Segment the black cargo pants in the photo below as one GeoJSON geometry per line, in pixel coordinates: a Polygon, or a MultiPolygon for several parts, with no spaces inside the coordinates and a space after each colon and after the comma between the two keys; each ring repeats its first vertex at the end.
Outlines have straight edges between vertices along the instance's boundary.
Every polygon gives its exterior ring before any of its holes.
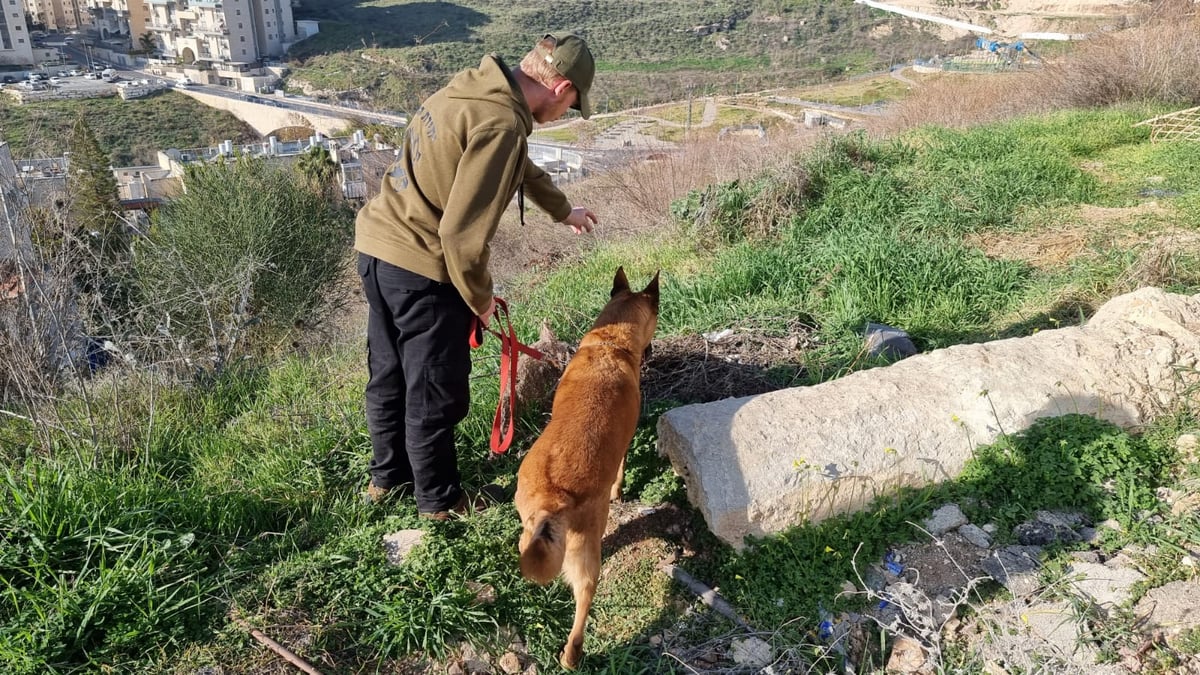
{"type": "Polygon", "coordinates": [[[369,305],[368,334],[369,381],[366,387],[366,414],[374,453],[368,467],[374,484],[385,488],[412,483],[419,512],[445,511],[456,504],[462,494],[454,436],[455,425],[466,417],[469,407],[469,378],[471,367],[468,339],[473,313],[452,284],[437,282],[364,254],[359,253],[358,268],[369,305]]]}

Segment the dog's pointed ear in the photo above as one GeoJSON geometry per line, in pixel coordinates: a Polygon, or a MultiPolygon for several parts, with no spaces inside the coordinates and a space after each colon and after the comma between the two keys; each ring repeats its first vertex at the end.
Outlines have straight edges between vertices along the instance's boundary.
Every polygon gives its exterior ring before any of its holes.
{"type": "Polygon", "coordinates": [[[655,275],[642,292],[651,295],[657,299],[659,296],[659,283],[660,271],[656,271],[655,275]]]}
{"type": "Polygon", "coordinates": [[[620,291],[628,291],[630,287],[622,266],[620,266],[616,272],[610,297],[615,297],[620,291]]]}

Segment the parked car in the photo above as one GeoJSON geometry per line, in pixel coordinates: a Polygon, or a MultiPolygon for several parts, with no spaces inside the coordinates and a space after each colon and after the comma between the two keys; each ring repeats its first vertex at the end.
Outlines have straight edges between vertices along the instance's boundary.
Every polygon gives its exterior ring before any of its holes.
{"type": "Polygon", "coordinates": [[[75,69],[73,69],[68,72],[68,75],[74,77],[74,76],[78,76],[81,74],[79,70],[75,69]]]}
{"type": "Polygon", "coordinates": [[[67,71],[59,71],[56,73],[56,77],[61,78],[69,77],[67,71]]]}
{"type": "Polygon", "coordinates": [[[86,79],[91,80],[95,80],[97,79],[97,75],[95,73],[89,72],[84,75],[85,80],[86,79]]]}
{"type": "Polygon", "coordinates": [[[17,79],[13,76],[9,75],[4,75],[2,78],[2,82],[8,84],[16,83],[17,79]]]}
{"type": "Polygon", "coordinates": [[[48,82],[52,85],[56,85],[60,84],[61,80],[57,77],[51,77],[48,82]]]}

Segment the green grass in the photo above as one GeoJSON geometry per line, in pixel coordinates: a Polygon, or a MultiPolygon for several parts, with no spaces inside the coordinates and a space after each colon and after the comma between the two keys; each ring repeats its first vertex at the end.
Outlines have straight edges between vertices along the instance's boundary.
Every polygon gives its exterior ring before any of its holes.
{"type": "Polygon", "coordinates": [[[236,144],[257,141],[260,137],[250,127],[229,113],[211,108],[181,94],[167,91],[146,98],[124,101],[117,97],[75,101],[51,101],[22,106],[3,100],[0,104],[0,136],[11,145],[14,157],[59,156],[67,149],[66,142],[71,126],[79,115],[84,114],[102,149],[109,156],[113,166],[148,165],[157,164],[157,151],[172,148],[207,147],[229,139],[236,144]]]}
{"type": "Polygon", "coordinates": [[[884,75],[863,79],[857,79],[842,83],[814,88],[803,89],[787,95],[807,100],[850,107],[854,107],[895,101],[903,99],[909,91],[910,86],[888,75],[884,75]]]}
{"type": "MultiPolygon", "coordinates": [[[[7,498],[0,501],[0,672],[194,672],[206,666],[251,673],[266,659],[241,623],[288,635],[300,656],[335,663],[330,672],[391,671],[450,653],[463,639],[492,650],[505,647],[508,627],[519,628],[541,670],[553,672],[574,604],[565,586],[534,587],[521,580],[516,563],[517,518],[509,504],[459,522],[420,521],[411,502],[375,508],[361,503],[369,445],[360,398],[366,375],[360,344],[231,369],[217,380],[171,388],[149,378],[94,385],[89,399],[64,398],[55,427],[39,428],[7,415],[0,424],[0,475],[7,498]],[[425,529],[427,538],[402,567],[386,565],[379,537],[404,527],[425,529]],[[490,585],[495,600],[479,601],[476,584],[490,585]]],[[[1123,245],[1098,241],[1096,250],[1054,270],[988,255],[963,239],[980,233],[1035,234],[1084,204],[1134,206],[1148,177],[1178,193],[1157,199],[1163,207],[1186,215],[1200,189],[1188,167],[1200,165],[1199,149],[1150,145],[1133,109],[1064,113],[960,132],[923,130],[888,143],[848,136],[801,157],[789,168],[695,192],[676,203],[677,235],[599,246],[578,264],[510,289],[520,337],[530,342],[542,316],[562,339],[577,341],[606,300],[615,267],[623,265],[634,287],[664,271],[660,338],[750,323],[772,329],[782,317],[803,318],[820,330],[798,382],[817,383],[872,364],[858,360],[860,323],[879,320],[904,327],[926,348],[1031,332],[1084,320],[1081,308],[1113,294],[1140,259],[1123,245]]],[[[890,547],[918,535],[911,526],[949,499],[1000,524],[1013,524],[1038,508],[1071,508],[1126,523],[1125,532],[1108,545],[1152,541],[1173,552],[1199,535],[1193,517],[1155,519],[1154,488],[1175,481],[1173,439],[1198,424],[1193,414],[1161,419],[1138,436],[1080,415],[1051,419],[978,449],[958,480],[883,494],[873,507],[759,540],[739,554],[702,531],[684,567],[723,594],[757,626],[796,642],[810,642],[821,609],[853,608],[836,597],[857,553],[860,565],[876,562],[890,547]]],[[[672,667],[644,643],[649,633],[674,624],[687,601],[644,560],[634,560],[601,583],[585,672],[661,672],[672,667]]],[[[497,392],[498,347],[491,341],[475,352],[472,412],[458,430],[465,482],[511,484],[520,458],[543,422],[536,414],[521,419],[516,447],[497,461],[485,457],[497,392]]],[[[655,420],[671,401],[647,401],[627,468],[626,498],[685,504],[682,484],[655,451],[655,420]]],[[[1176,290],[1200,292],[1200,278],[1181,265],[1176,290]]],[[[1154,579],[1170,579],[1180,568],[1163,563],[1154,579]]]]}

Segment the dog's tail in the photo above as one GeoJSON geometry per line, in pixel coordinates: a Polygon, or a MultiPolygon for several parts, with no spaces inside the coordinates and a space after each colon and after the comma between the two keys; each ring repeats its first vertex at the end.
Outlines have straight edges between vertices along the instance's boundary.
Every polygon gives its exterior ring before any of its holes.
{"type": "Polygon", "coordinates": [[[523,576],[539,584],[547,584],[557,576],[562,567],[565,551],[565,535],[554,514],[545,510],[539,510],[526,522],[520,556],[520,565],[523,576]]]}

